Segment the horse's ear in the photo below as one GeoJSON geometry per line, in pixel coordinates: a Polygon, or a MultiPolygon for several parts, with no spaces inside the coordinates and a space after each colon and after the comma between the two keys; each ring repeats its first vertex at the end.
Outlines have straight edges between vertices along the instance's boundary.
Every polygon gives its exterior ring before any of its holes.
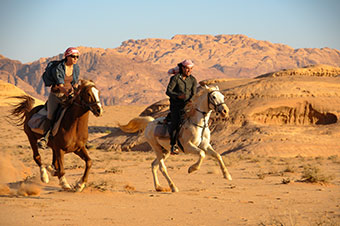
{"type": "Polygon", "coordinates": [[[209,85],[208,87],[205,83],[204,87],[207,89],[209,89],[209,85]]]}
{"type": "Polygon", "coordinates": [[[219,87],[217,85],[215,86],[216,90],[219,90],[219,87]]]}

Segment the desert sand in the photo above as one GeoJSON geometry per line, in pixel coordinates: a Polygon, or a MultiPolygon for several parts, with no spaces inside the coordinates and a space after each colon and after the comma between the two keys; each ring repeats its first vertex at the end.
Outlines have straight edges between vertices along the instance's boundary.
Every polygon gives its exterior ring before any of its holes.
{"type": "MultiPolygon", "coordinates": [[[[339,96],[340,84],[339,76],[330,77],[296,76],[289,75],[287,70],[286,74],[269,74],[257,79],[225,79],[205,81],[208,85],[218,85],[225,96],[225,101],[230,109],[230,117],[228,121],[222,121],[213,116],[211,126],[213,147],[221,154],[232,177],[232,182],[224,179],[217,163],[207,156],[200,170],[188,175],[188,169],[196,160],[198,156],[181,154],[177,156],[170,156],[166,163],[170,175],[179,189],[179,193],[155,192],[151,171],[151,163],[155,158],[154,153],[147,148],[141,134],[126,135],[118,129],[118,124],[125,124],[130,120],[144,112],[148,112],[155,117],[166,113],[168,102],[163,100],[152,105],[105,106],[103,117],[96,118],[90,112],[89,127],[89,154],[93,161],[87,186],[81,193],[62,191],[56,177],[51,177],[48,184],[41,183],[39,170],[32,158],[32,153],[26,136],[21,128],[13,125],[8,119],[11,101],[8,96],[25,94],[11,84],[1,83],[0,102],[0,225],[155,225],[339,225],[340,219],[340,128],[340,100],[339,96]]],[[[83,173],[85,164],[79,157],[68,153],[65,157],[65,169],[67,180],[74,185],[83,173]]],[[[50,164],[52,157],[51,150],[40,150],[44,165],[50,164]]],[[[168,182],[159,174],[160,183],[166,188],[168,182]]]]}
{"type": "MultiPolygon", "coordinates": [[[[322,157],[306,157],[298,156],[289,158],[231,154],[223,156],[229,171],[233,177],[233,181],[224,180],[216,162],[209,158],[205,159],[201,169],[193,174],[188,174],[187,169],[196,160],[196,156],[187,155],[171,156],[167,162],[168,170],[180,191],[176,193],[154,191],[150,166],[155,154],[151,152],[121,152],[90,148],[89,152],[93,162],[88,185],[82,193],[65,192],[60,189],[57,178],[51,176],[49,185],[39,182],[39,169],[34,163],[28,141],[22,129],[14,126],[5,120],[9,107],[3,105],[0,109],[1,124],[0,129],[0,148],[2,157],[0,163],[0,225],[201,225],[340,225],[340,160],[338,156],[322,157]],[[325,178],[324,182],[308,183],[302,181],[303,169],[317,167],[325,178]]],[[[141,113],[147,106],[106,106],[103,117],[97,119],[91,114],[89,123],[90,141],[103,136],[117,127],[117,123],[123,124],[141,113]]],[[[66,175],[70,183],[74,183],[82,175],[85,163],[73,154],[67,154],[65,158],[66,175]]],[[[49,164],[51,160],[51,150],[43,150],[41,153],[44,164],[49,164]]],[[[160,175],[161,184],[166,185],[164,178],[160,175]]]]}

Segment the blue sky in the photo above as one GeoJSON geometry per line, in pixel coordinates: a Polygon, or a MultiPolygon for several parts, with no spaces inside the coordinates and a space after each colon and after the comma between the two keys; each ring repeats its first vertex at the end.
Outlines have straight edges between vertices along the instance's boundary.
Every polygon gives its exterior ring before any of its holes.
{"type": "Polygon", "coordinates": [[[340,50],[340,1],[336,0],[221,0],[210,0],[206,1],[198,0],[157,0],[131,1],[101,0],[92,1],[86,0],[0,0],[0,54],[11,59],[19,60],[24,63],[31,62],[40,58],[54,56],[63,52],[68,46],[82,46],[106,48],[116,48],[124,41],[130,39],[159,38],[169,39],[177,34],[209,34],[213,35],[226,34],[243,34],[256,39],[285,44],[295,48],[320,48],[327,47],[340,50]]]}

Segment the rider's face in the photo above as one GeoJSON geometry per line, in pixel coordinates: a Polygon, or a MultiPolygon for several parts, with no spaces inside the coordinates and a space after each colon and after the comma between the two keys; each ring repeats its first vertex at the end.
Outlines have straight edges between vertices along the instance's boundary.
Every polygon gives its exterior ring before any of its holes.
{"type": "Polygon", "coordinates": [[[190,67],[182,66],[182,70],[184,75],[187,76],[191,75],[192,69],[194,67],[190,67]]]}
{"type": "Polygon", "coordinates": [[[76,64],[79,58],[79,55],[75,54],[73,55],[71,55],[67,56],[67,64],[70,65],[76,64]]]}

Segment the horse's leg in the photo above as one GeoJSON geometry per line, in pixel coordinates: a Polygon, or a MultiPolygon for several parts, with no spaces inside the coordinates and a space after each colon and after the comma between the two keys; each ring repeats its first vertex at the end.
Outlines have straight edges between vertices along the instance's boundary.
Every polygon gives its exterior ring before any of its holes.
{"type": "Polygon", "coordinates": [[[88,154],[86,147],[82,147],[80,151],[74,152],[77,155],[86,162],[86,167],[84,173],[82,177],[77,183],[75,187],[76,191],[79,192],[80,192],[85,188],[88,177],[89,171],[92,165],[92,161],[88,154]]]}
{"type": "Polygon", "coordinates": [[[56,154],[57,169],[58,176],[59,180],[59,183],[64,190],[68,190],[72,189],[70,185],[68,183],[65,176],[64,165],[64,151],[59,148],[54,150],[53,150],[56,154]]]}
{"type": "Polygon", "coordinates": [[[227,180],[232,180],[232,178],[227,169],[220,154],[215,151],[209,143],[206,147],[207,154],[215,158],[218,162],[222,171],[224,178],[229,179],[227,180]]]}
{"type": "Polygon", "coordinates": [[[185,151],[191,153],[200,155],[198,161],[188,168],[188,173],[191,173],[200,169],[201,163],[202,165],[203,160],[205,157],[205,152],[201,149],[195,145],[193,144],[189,141],[185,147],[184,148],[185,151]]]}
{"type": "Polygon", "coordinates": [[[51,165],[47,166],[47,170],[49,171],[52,176],[58,176],[57,169],[58,166],[57,165],[56,156],[55,151],[52,151],[53,154],[52,163],[51,165]]]}
{"type": "MultiPolygon", "coordinates": [[[[148,143],[150,144],[156,155],[156,159],[153,161],[151,165],[153,178],[154,182],[154,186],[156,191],[165,192],[163,191],[168,191],[168,189],[161,187],[158,179],[157,172],[159,168],[160,164],[160,160],[164,158],[163,150],[161,146],[157,143],[154,141],[150,141],[149,139],[148,143]]],[[[172,183],[173,185],[173,182],[172,183]]]]}
{"type": "Polygon", "coordinates": [[[169,185],[172,192],[178,192],[179,190],[174,183],[168,174],[167,169],[165,165],[165,160],[169,157],[170,153],[171,152],[168,152],[162,156],[164,157],[159,160],[160,171],[161,171],[163,175],[166,179],[169,185]]]}
{"type": "Polygon", "coordinates": [[[45,183],[49,183],[49,179],[46,168],[42,165],[41,161],[41,157],[39,153],[37,143],[37,139],[31,134],[27,134],[31,147],[33,151],[33,158],[36,163],[40,168],[40,175],[41,181],[45,183]]]}
{"type": "Polygon", "coordinates": [[[160,191],[161,189],[157,174],[157,172],[159,168],[159,162],[158,155],[153,162],[151,164],[152,173],[154,182],[154,186],[156,190],[156,191],[160,191]]]}
{"type": "Polygon", "coordinates": [[[164,191],[164,188],[161,187],[158,179],[157,172],[159,168],[159,160],[158,155],[154,161],[153,161],[151,165],[153,178],[154,182],[154,186],[156,191],[164,191]]]}

